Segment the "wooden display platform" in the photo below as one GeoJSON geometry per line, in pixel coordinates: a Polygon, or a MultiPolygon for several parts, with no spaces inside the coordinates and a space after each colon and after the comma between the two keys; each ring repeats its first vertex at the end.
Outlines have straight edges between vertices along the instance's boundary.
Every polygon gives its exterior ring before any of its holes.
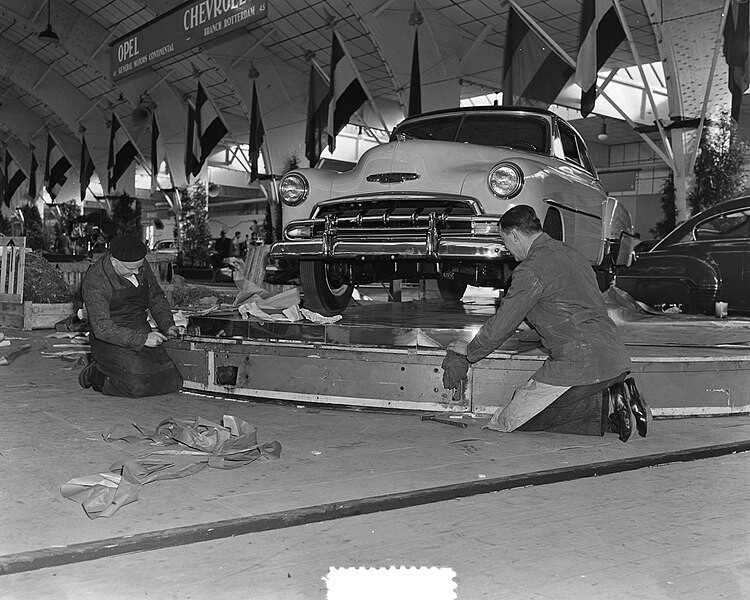
{"type": "MultiPolygon", "coordinates": [[[[515,388],[527,380],[547,358],[528,334],[520,331],[491,356],[472,366],[466,386],[455,399],[442,385],[442,363],[445,345],[459,337],[470,339],[484,320],[495,311],[493,306],[449,305],[437,302],[414,302],[399,304],[376,304],[352,308],[336,325],[247,321],[232,313],[191,318],[202,334],[168,342],[167,349],[184,374],[186,389],[207,394],[370,408],[463,412],[486,415],[507,404],[515,388]]],[[[678,316],[643,316],[620,324],[633,361],[632,372],[657,417],[707,415],[750,414],[750,321],[678,316]]]]}

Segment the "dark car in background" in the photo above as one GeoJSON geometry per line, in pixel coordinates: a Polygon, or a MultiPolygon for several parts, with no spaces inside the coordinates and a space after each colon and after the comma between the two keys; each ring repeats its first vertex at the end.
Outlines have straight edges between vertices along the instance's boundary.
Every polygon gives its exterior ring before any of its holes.
{"type": "Polygon", "coordinates": [[[714,313],[715,302],[728,302],[729,312],[750,313],[750,195],[715,205],[697,214],[675,229],[650,249],[644,252],[637,252],[633,262],[629,267],[617,269],[615,285],[638,300],[651,306],[678,305],[687,313],[714,313]]]}

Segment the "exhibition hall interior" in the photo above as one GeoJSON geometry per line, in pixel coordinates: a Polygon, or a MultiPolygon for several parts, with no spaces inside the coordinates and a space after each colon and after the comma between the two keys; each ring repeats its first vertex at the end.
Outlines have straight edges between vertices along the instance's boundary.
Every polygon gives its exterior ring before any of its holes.
{"type": "Polygon", "coordinates": [[[750,477],[750,104],[750,0],[0,0],[0,419],[0,598],[9,600],[182,598],[325,599],[750,599],[750,502],[745,491],[750,477]]]}

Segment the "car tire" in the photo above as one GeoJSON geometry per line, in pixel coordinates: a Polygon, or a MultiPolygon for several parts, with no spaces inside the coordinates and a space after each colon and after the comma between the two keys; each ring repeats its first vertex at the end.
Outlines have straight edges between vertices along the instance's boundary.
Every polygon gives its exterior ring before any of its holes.
{"type": "Polygon", "coordinates": [[[341,265],[320,261],[300,261],[300,276],[304,297],[305,308],[326,316],[341,314],[348,306],[352,296],[353,286],[341,282],[340,278],[336,276],[336,270],[341,265]]]}
{"type": "Polygon", "coordinates": [[[438,279],[437,282],[438,288],[442,299],[447,302],[456,302],[462,299],[468,284],[445,279],[438,279]]]}

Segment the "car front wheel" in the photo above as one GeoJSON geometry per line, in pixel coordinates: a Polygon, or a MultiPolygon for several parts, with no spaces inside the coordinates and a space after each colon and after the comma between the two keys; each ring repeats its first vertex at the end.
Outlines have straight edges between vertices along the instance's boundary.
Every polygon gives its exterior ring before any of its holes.
{"type": "Polygon", "coordinates": [[[321,261],[300,261],[300,278],[304,294],[305,308],[327,316],[331,316],[344,312],[350,302],[353,290],[353,286],[344,282],[343,276],[346,265],[339,263],[328,263],[321,261]]]}

